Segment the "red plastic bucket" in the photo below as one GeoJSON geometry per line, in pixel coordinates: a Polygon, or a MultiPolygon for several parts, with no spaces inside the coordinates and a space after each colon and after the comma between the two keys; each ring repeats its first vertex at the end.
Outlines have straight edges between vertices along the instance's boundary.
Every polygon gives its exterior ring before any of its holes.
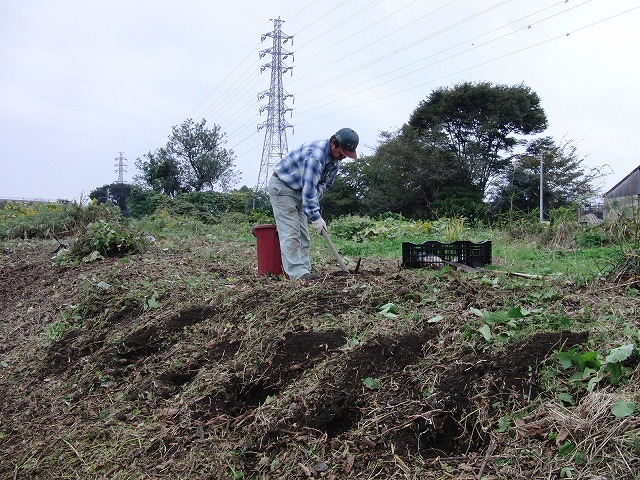
{"type": "Polygon", "coordinates": [[[280,245],[276,225],[272,224],[265,224],[256,226],[252,229],[252,233],[257,239],[258,274],[261,275],[268,273],[278,275],[283,274],[280,245]]]}

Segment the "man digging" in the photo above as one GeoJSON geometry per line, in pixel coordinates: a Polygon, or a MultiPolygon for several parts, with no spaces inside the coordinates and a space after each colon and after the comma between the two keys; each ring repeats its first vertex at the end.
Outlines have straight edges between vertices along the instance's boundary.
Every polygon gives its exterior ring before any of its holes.
{"type": "Polygon", "coordinates": [[[319,235],[328,228],[320,212],[320,201],[325,191],[331,187],[339,170],[341,161],[346,157],[357,159],[356,149],[360,140],[357,133],[349,128],[342,128],[327,140],[320,140],[303,144],[291,151],[276,164],[268,186],[269,199],[272,205],[279,237],[283,268],[288,277],[293,280],[312,280],[321,278],[312,272],[309,254],[310,238],[308,228],[308,220],[319,235]]]}

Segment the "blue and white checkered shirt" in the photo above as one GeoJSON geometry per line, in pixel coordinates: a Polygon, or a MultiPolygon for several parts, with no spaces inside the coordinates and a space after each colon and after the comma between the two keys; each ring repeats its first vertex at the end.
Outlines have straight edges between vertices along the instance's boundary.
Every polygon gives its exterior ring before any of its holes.
{"type": "Polygon", "coordinates": [[[333,183],[340,167],[340,161],[334,160],[331,153],[330,140],[320,140],[304,144],[291,151],[275,165],[274,171],[285,184],[291,188],[302,192],[302,202],[305,215],[312,221],[321,218],[319,202],[325,192],[333,183]]]}

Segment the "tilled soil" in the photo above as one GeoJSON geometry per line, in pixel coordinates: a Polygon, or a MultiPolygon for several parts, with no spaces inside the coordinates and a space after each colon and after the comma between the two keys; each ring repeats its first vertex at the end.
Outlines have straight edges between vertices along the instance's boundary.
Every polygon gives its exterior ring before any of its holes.
{"type": "MultiPolygon", "coordinates": [[[[516,279],[509,289],[491,289],[481,274],[445,270],[440,272],[399,269],[397,260],[364,259],[358,275],[336,275],[329,264],[319,282],[301,283],[255,274],[251,244],[232,248],[205,242],[178,249],[155,246],[145,253],[128,258],[109,258],[73,267],[55,266],[47,242],[25,242],[3,247],[0,278],[2,332],[0,336],[0,478],[167,478],[178,479],[271,478],[525,478],[546,478],[558,448],[548,436],[513,436],[496,426],[508,411],[526,418],[551,398],[541,372],[553,359],[554,352],[586,344],[590,335],[579,326],[542,331],[508,342],[506,347],[481,343],[470,307],[492,311],[512,307],[533,283],[516,279]],[[383,305],[396,304],[398,314],[384,314],[383,305]],[[518,457],[524,451],[536,453],[533,457],[518,457]]],[[[593,299],[569,284],[556,302],[545,307],[577,320],[586,307],[593,309],[593,299]]],[[[542,430],[554,433],[548,423],[542,430]]]]}

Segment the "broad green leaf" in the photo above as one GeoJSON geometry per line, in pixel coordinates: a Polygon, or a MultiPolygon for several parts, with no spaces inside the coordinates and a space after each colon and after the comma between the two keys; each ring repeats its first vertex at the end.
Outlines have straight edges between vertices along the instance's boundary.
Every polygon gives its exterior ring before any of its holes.
{"type": "Polygon", "coordinates": [[[559,453],[564,456],[570,454],[574,451],[576,447],[574,443],[570,441],[566,440],[563,444],[559,446],[559,453]]]}
{"type": "Polygon", "coordinates": [[[393,318],[397,317],[397,313],[398,309],[396,305],[392,303],[388,303],[380,307],[380,311],[379,314],[389,318],[393,318]]]}
{"type": "Polygon", "coordinates": [[[473,313],[477,316],[481,318],[484,318],[485,314],[484,312],[478,309],[471,307],[470,310],[473,313]]]}
{"type": "Polygon", "coordinates": [[[428,320],[427,323],[436,323],[442,321],[444,318],[444,316],[440,315],[436,315],[428,320]]]}
{"type": "Polygon", "coordinates": [[[484,324],[477,330],[484,336],[485,340],[490,341],[492,337],[491,330],[489,326],[490,325],[484,324]]]}
{"type": "Polygon", "coordinates": [[[97,283],[97,287],[102,289],[105,290],[109,289],[112,286],[106,282],[102,281],[101,281],[97,283]]]}
{"type": "Polygon", "coordinates": [[[583,375],[584,374],[580,371],[579,371],[575,373],[567,380],[572,383],[581,382],[584,380],[583,375]]]}
{"type": "Polygon", "coordinates": [[[498,420],[498,427],[495,432],[502,433],[508,430],[512,422],[512,417],[507,415],[502,417],[498,420]]]}
{"type": "Polygon", "coordinates": [[[622,378],[623,374],[623,367],[621,363],[617,362],[613,363],[607,363],[605,366],[606,371],[610,373],[610,379],[612,384],[617,385],[622,378]]]}
{"type": "Polygon", "coordinates": [[[599,376],[595,376],[591,378],[590,378],[588,382],[587,383],[586,390],[589,392],[593,392],[597,385],[601,379],[601,377],[599,376]]]}
{"type": "Polygon", "coordinates": [[[507,313],[508,317],[511,318],[525,318],[528,312],[524,311],[521,307],[517,307],[510,309],[507,313]]]}
{"type": "Polygon", "coordinates": [[[573,405],[574,403],[573,397],[569,394],[560,392],[555,396],[561,401],[566,404],[573,405]]]}
{"type": "Polygon", "coordinates": [[[147,309],[152,309],[159,308],[160,306],[159,302],[157,300],[157,292],[154,292],[151,297],[151,298],[148,299],[146,303],[147,309]]]}
{"type": "Polygon", "coordinates": [[[633,415],[636,409],[636,402],[627,402],[620,400],[611,406],[611,412],[616,418],[621,419],[633,415]]]}
{"type": "Polygon", "coordinates": [[[595,369],[588,367],[586,367],[582,372],[582,376],[583,380],[586,380],[594,376],[597,376],[598,371],[595,369]]]}
{"type": "Polygon", "coordinates": [[[496,340],[502,342],[507,342],[510,338],[515,332],[507,331],[508,332],[504,332],[497,335],[495,337],[496,340]]]}
{"type": "Polygon", "coordinates": [[[569,317],[563,315],[558,318],[558,323],[563,326],[567,326],[571,325],[572,321],[569,317]]]}
{"type": "Polygon", "coordinates": [[[574,478],[573,474],[573,470],[575,470],[571,467],[564,467],[560,469],[560,478],[572,479],[574,478]]]}
{"type": "Polygon", "coordinates": [[[507,312],[494,312],[484,316],[485,323],[493,324],[500,324],[509,322],[510,318],[507,312]]]}
{"type": "Polygon", "coordinates": [[[561,365],[565,370],[570,368],[573,365],[574,359],[575,354],[572,352],[558,351],[560,352],[556,352],[556,356],[561,365]]]}
{"type": "Polygon", "coordinates": [[[376,378],[368,377],[362,380],[362,382],[365,387],[370,390],[376,390],[380,389],[381,385],[381,381],[376,378]]]}
{"type": "Polygon", "coordinates": [[[588,351],[581,354],[576,355],[576,359],[581,370],[585,370],[588,367],[595,369],[599,369],[601,365],[600,361],[597,358],[599,353],[595,351],[588,351]]]}
{"type": "Polygon", "coordinates": [[[635,348],[635,344],[628,344],[610,350],[610,351],[605,360],[607,363],[624,362],[632,355],[635,348]]]}

